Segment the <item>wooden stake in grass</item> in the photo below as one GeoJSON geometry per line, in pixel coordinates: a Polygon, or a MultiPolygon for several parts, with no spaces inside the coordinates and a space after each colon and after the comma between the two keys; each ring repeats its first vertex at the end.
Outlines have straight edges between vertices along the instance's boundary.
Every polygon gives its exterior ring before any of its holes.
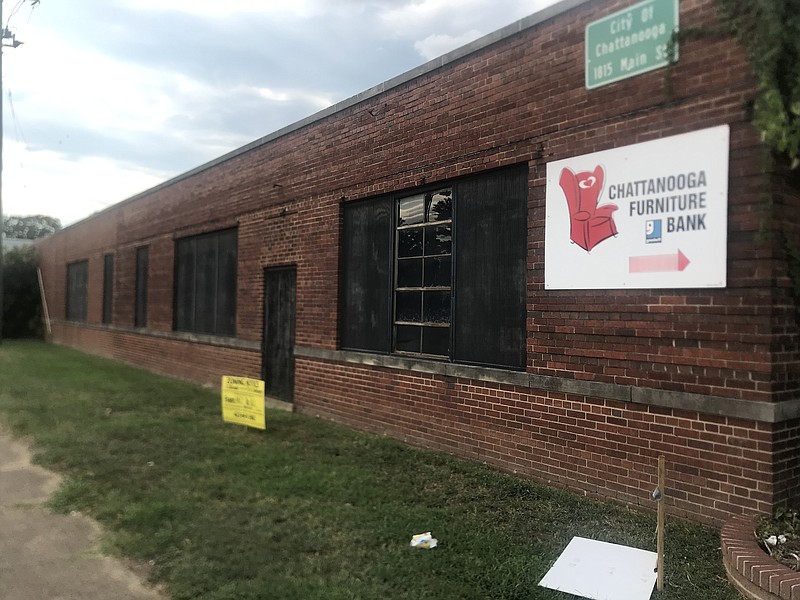
{"type": "Polygon", "coordinates": [[[40,268],[37,267],[37,274],[41,297],[44,317],[48,340],[52,333],[51,325],[43,281],[40,268]]]}
{"type": "Polygon", "coordinates": [[[663,589],[664,551],[665,508],[664,502],[665,484],[665,458],[662,454],[658,460],[658,486],[654,492],[653,496],[657,503],[657,589],[660,593],[663,589]]]}

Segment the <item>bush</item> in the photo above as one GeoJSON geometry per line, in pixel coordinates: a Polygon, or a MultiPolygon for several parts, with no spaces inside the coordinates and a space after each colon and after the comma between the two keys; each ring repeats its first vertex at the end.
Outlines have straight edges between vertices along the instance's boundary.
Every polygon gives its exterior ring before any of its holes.
{"type": "Polygon", "coordinates": [[[37,259],[35,247],[28,246],[11,250],[3,255],[3,298],[2,317],[3,323],[2,334],[3,338],[40,338],[44,335],[41,312],[41,300],[37,272],[37,259]]]}

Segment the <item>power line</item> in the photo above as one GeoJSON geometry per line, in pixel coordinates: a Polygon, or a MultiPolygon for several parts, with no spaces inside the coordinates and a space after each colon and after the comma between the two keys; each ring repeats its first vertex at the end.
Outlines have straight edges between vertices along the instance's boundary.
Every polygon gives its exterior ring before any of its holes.
{"type": "Polygon", "coordinates": [[[16,115],[13,97],[11,89],[8,89],[7,96],[8,94],[8,100],[11,112],[14,129],[15,140],[20,143],[27,145],[27,143],[21,123],[16,115]]]}

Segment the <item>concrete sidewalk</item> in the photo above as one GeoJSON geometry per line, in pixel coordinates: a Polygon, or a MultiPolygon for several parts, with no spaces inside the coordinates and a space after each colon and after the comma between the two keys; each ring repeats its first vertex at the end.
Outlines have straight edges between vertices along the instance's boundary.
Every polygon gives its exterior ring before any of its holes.
{"type": "Polygon", "coordinates": [[[60,476],[31,464],[28,446],[13,439],[7,432],[0,430],[0,600],[165,600],[167,596],[159,593],[119,561],[100,555],[97,548],[100,530],[95,522],[81,515],[54,515],[42,505],[60,484],[60,476]]]}

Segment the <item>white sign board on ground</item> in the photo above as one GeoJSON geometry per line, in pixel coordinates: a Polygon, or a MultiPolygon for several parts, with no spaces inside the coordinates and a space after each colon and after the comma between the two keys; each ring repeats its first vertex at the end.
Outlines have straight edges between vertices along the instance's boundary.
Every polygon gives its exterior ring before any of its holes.
{"type": "Polygon", "coordinates": [[[613,289],[726,287],[729,142],[729,125],[716,127],[552,162],[547,164],[545,251],[545,289],[613,289]]]}
{"type": "Polygon", "coordinates": [[[538,585],[595,600],[649,600],[656,580],[657,553],[579,537],[574,537],[561,555],[538,585]]]}

